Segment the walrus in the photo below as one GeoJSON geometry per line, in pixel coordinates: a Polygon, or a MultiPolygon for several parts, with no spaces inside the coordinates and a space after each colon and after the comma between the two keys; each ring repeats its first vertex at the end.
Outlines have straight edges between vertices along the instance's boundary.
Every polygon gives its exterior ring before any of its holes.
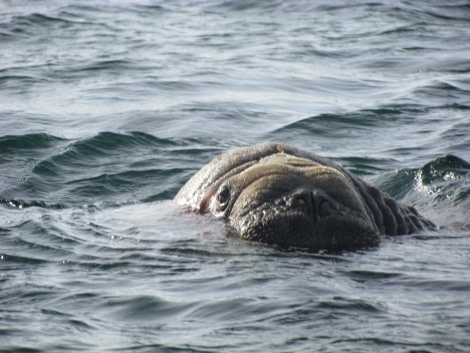
{"type": "Polygon", "coordinates": [[[426,229],[435,229],[434,224],[419,214],[415,208],[398,202],[386,193],[380,191],[332,160],[282,143],[268,142],[252,146],[237,148],[216,157],[192,177],[180,190],[173,201],[184,207],[201,214],[209,213],[225,220],[230,234],[239,236],[243,239],[258,241],[288,247],[308,248],[314,250],[343,250],[377,246],[382,235],[401,235],[410,234],[426,229]]]}

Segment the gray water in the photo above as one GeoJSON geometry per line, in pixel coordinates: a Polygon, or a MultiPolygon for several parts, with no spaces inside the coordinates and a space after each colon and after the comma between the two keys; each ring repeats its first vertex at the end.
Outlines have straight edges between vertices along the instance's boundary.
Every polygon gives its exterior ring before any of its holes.
{"type": "Polygon", "coordinates": [[[470,340],[470,5],[464,1],[181,1],[10,1],[0,2],[0,352],[469,352],[470,340]],[[221,221],[184,212],[170,201],[190,176],[215,156],[229,149],[270,140],[284,142],[332,158],[397,199],[413,205],[440,226],[438,231],[398,237],[383,237],[379,248],[353,252],[333,253],[287,249],[226,237],[221,221]]]}

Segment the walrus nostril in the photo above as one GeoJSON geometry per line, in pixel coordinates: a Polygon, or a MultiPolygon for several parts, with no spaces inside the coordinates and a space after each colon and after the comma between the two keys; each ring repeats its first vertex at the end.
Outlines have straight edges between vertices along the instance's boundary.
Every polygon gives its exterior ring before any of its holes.
{"type": "Polygon", "coordinates": [[[312,211],[313,206],[312,201],[309,197],[308,193],[304,192],[297,192],[296,194],[290,195],[286,198],[286,206],[292,209],[294,209],[300,211],[304,213],[311,213],[312,211]]]}
{"type": "Polygon", "coordinates": [[[321,199],[318,203],[317,212],[319,217],[322,218],[323,218],[331,214],[331,210],[329,202],[325,199],[321,199]]]}
{"type": "Polygon", "coordinates": [[[310,190],[303,189],[296,192],[288,197],[286,204],[289,208],[297,210],[310,217],[315,224],[318,220],[317,208],[316,206],[314,193],[310,190]]]}
{"type": "Polygon", "coordinates": [[[314,216],[315,221],[317,221],[330,215],[331,215],[332,211],[332,206],[329,201],[327,197],[323,194],[317,191],[313,191],[311,194],[312,196],[312,200],[314,216]]]}
{"type": "Polygon", "coordinates": [[[302,196],[298,196],[297,199],[298,203],[302,206],[308,206],[309,204],[309,202],[302,196]]]}

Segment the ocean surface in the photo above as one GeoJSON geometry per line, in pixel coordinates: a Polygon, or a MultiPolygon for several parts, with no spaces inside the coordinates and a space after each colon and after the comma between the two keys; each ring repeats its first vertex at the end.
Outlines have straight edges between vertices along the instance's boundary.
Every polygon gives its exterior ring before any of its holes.
{"type": "Polygon", "coordinates": [[[0,352],[453,352],[470,352],[470,6],[468,1],[295,1],[215,0],[131,1],[1,0],[0,5],[0,352]],[[184,212],[171,202],[178,189],[200,168],[224,150],[266,141],[282,141],[333,159],[401,201],[412,204],[439,226],[439,230],[409,236],[383,237],[379,248],[353,252],[331,253],[288,249],[226,237],[221,221],[184,212]]]}

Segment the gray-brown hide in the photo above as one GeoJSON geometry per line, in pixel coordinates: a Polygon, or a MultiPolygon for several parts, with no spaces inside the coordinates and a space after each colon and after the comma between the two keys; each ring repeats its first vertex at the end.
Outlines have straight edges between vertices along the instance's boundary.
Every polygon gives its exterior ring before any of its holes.
{"type": "Polygon", "coordinates": [[[434,228],[433,224],[421,216],[414,208],[397,202],[391,197],[363,181],[330,159],[280,143],[265,143],[236,149],[216,157],[191,178],[176,195],[174,202],[203,214],[209,212],[226,220],[231,233],[235,233],[244,239],[254,240],[288,246],[305,247],[311,249],[329,249],[333,250],[350,249],[378,245],[381,234],[393,235],[414,233],[424,228],[434,228]]]}

